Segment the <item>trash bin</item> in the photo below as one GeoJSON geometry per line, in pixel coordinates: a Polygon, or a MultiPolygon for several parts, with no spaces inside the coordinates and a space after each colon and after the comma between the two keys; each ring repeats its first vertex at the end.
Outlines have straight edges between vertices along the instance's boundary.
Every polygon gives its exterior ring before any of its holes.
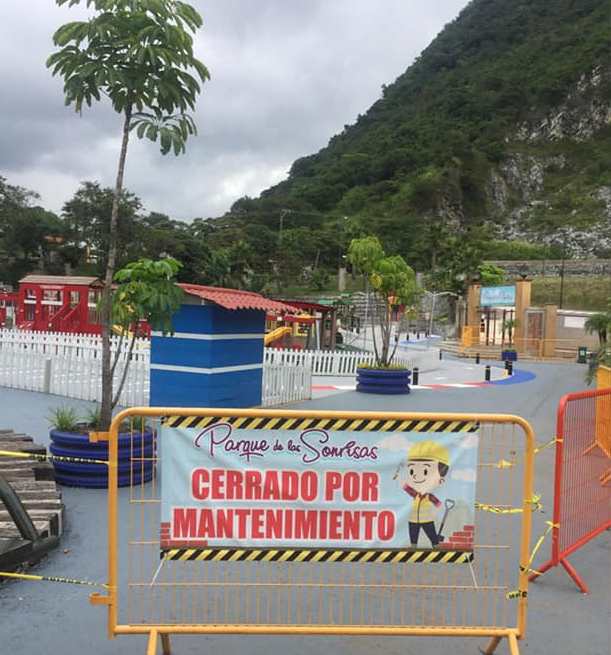
{"type": "Polygon", "coordinates": [[[587,347],[585,346],[579,346],[578,349],[578,354],[577,363],[579,363],[583,364],[587,363],[587,347]]]}

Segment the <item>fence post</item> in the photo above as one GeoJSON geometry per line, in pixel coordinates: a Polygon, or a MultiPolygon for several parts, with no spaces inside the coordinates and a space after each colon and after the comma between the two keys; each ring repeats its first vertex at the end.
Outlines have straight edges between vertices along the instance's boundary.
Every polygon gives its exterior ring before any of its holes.
{"type": "Polygon", "coordinates": [[[44,362],[43,385],[43,390],[42,388],[43,393],[50,393],[51,386],[52,358],[46,358],[44,362]]]}

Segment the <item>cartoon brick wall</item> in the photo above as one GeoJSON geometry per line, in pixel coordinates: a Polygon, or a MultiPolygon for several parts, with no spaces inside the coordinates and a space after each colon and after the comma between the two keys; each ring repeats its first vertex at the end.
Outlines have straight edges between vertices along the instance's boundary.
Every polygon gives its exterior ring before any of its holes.
{"type": "Polygon", "coordinates": [[[170,522],[161,522],[160,527],[160,548],[163,550],[173,548],[205,548],[208,546],[208,542],[204,540],[184,540],[186,541],[178,540],[171,540],[170,527],[170,522]]]}
{"type": "Polygon", "coordinates": [[[450,550],[472,550],[474,542],[474,535],[475,529],[473,525],[464,525],[462,530],[453,532],[450,536],[446,536],[445,540],[441,543],[437,545],[439,549],[450,550]]]}

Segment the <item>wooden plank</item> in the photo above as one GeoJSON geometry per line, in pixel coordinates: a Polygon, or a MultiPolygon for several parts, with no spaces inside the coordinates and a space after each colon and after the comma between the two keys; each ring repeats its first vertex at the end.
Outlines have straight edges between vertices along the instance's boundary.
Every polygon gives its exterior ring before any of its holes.
{"type": "MultiPolygon", "coordinates": [[[[0,522],[0,535],[4,538],[12,538],[21,536],[19,531],[13,522],[9,523],[0,522]]],[[[33,523],[41,537],[46,537],[51,535],[50,522],[48,521],[38,521],[33,523]]]]}
{"type": "MultiPolygon", "coordinates": [[[[62,535],[63,514],[63,510],[27,510],[30,517],[35,525],[39,522],[48,522],[50,533],[53,535],[62,535]]],[[[0,524],[14,524],[12,518],[8,512],[9,511],[0,511],[0,524]]],[[[0,534],[6,534],[0,530],[0,534]]]]}
{"type": "Polygon", "coordinates": [[[53,491],[58,493],[61,497],[61,493],[55,482],[51,481],[21,480],[11,482],[11,485],[16,492],[20,493],[24,491],[49,492],[53,491]]]}
{"type": "Polygon", "coordinates": [[[33,443],[32,437],[23,433],[17,433],[11,432],[10,434],[4,433],[0,434],[0,440],[23,441],[30,442],[28,443],[33,443]]]}
{"type": "Polygon", "coordinates": [[[34,472],[30,469],[17,469],[19,470],[8,471],[4,471],[0,474],[9,482],[21,480],[28,480],[35,481],[34,472]]]}
{"type": "Polygon", "coordinates": [[[8,440],[0,437],[0,450],[26,452],[36,454],[46,454],[46,447],[36,444],[31,441],[26,441],[22,439],[8,440]]]}
{"type": "MultiPolygon", "coordinates": [[[[64,508],[60,498],[44,498],[46,497],[38,498],[35,497],[29,498],[20,495],[20,499],[24,507],[29,511],[30,509],[34,510],[41,509],[54,509],[58,510],[64,508]]],[[[0,511],[6,510],[4,503],[0,500],[0,511]]]]}
{"type": "Polygon", "coordinates": [[[36,462],[33,460],[29,460],[21,458],[10,458],[0,457],[0,472],[6,470],[32,469],[33,466],[36,462]]]}

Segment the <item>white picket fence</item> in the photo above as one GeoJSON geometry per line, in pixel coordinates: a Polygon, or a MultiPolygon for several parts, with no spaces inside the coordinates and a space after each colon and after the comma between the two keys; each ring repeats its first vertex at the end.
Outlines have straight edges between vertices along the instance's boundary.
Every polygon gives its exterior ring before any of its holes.
{"type": "MultiPolygon", "coordinates": [[[[101,340],[99,336],[56,333],[0,330],[0,386],[35,391],[91,401],[101,401],[101,340]]],[[[305,366],[263,364],[263,407],[311,399],[311,370],[305,366]]],[[[137,339],[119,404],[125,406],[148,405],[150,393],[150,342],[146,339],[137,339]]],[[[121,347],[121,353],[114,377],[115,389],[119,383],[128,357],[126,338],[122,344],[119,337],[113,337],[111,346],[113,354],[121,347]]]]}
{"type": "MultiPolygon", "coordinates": [[[[311,369],[312,375],[347,376],[355,376],[358,364],[375,364],[375,354],[367,352],[294,350],[284,349],[277,349],[267,348],[265,352],[265,363],[270,364],[280,364],[296,366],[304,366],[311,369]]],[[[412,368],[412,360],[402,355],[397,355],[393,360],[394,364],[412,368]]]]}
{"type": "Polygon", "coordinates": [[[262,403],[265,407],[311,399],[312,395],[312,370],[305,366],[297,366],[281,364],[264,364],[263,373],[262,403]]]}
{"type": "MultiPolygon", "coordinates": [[[[101,337],[93,335],[7,330],[0,330],[0,386],[36,391],[91,401],[101,401],[101,337]]],[[[373,353],[364,352],[313,351],[276,349],[266,348],[263,370],[263,406],[270,406],[310,399],[312,375],[354,376],[360,363],[372,364],[376,361],[373,353]]],[[[149,401],[150,343],[147,339],[137,339],[131,358],[125,385],[118,404],[125,406],[147,405],[149,401]]],[[[128,340],[113,335],[111,347],[114,355],[120,349],[120,360],[114,375],[116,389],[129,356],[127,350],[128,340]]],[[[398,354],[393,362],[410,368],[421,363],[412,355],[398,354]]]]}
{"type": "MultiPolygon", "coordinates": [[[[0,330],[0,386],[36,391],[91,401],[101,401],[101,340],[99,336],[55,333],[0,330]]],[[[132,355],[126,380],[118,404],[125,406],[148,405],[149,393],[150,348],[147,339],[137,339],[132,355]]],[[[121,343],[120,337],[113,337],[111,344],[113,359],[119,347],[121,354],[114,376],[114,384],[117,389],[129,356],[126,340],[121,343]]]]}

